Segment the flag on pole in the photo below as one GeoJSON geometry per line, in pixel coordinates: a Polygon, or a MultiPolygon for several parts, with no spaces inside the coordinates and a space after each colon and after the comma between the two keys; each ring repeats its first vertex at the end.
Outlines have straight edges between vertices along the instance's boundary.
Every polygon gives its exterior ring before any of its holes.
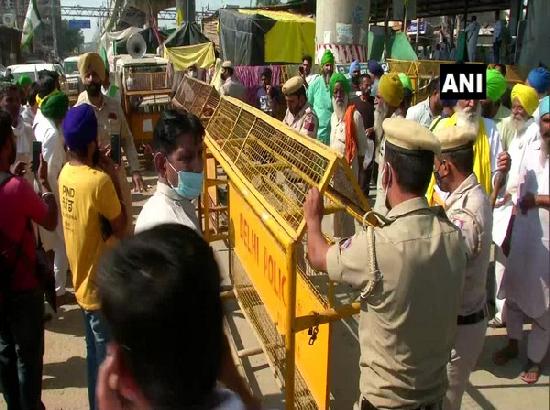
{"type": "Polygon", "coordinates": [[[21,48],[29,47],[35,30],[42,23],[36,4],[36,0],[30,0],[29,3],[23,26],[21,42],[21,48]]]}

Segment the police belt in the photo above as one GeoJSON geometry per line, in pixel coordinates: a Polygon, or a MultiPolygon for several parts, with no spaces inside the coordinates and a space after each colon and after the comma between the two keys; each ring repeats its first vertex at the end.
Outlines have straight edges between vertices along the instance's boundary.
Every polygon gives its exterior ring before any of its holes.
{"type": "MultiPolygon", "coordinates": [[[[418,406],[410,410],[441,410],[442,408],[442,403],[443,402],[439,401],[434,403],[418,406]]],[[[373,405],[370,401],[363,397],[361,403],[361,410],[378,410],[378,408],[373,405]]]]}
{"type": "Polygon", "coordinates": [[[486,310],[482,309],[480,311],[464,316],[457,316],[457,325],[470,325],[478,323],[484,320],[485,318],[485,311],[486,310]]]}

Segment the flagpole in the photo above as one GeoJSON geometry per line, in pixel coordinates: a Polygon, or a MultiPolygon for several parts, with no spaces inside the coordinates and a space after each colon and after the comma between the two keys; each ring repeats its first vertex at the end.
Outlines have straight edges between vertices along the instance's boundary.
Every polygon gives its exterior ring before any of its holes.
{"type": "Polygon", "coordinates": [[[52,22],[51,27],[52,25],[53,45],[53,53],[54,63],[58,56],[57,40],[56,19],[55,5],[56,1],[57,0],[51,0],[51,16],[52,22]]]}

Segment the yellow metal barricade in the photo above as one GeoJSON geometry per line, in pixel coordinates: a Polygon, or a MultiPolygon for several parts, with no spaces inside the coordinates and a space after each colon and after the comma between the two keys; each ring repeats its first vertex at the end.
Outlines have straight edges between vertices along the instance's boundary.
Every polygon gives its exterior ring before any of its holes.
{"type": "Polygon", "coordinates": [[[332,288],[327,275],[312,270],[307,263],[304,248],[304,230],[303,202],[310,187],[317,186],[327,202],[327,212],[342,210],[360,220],[369,206],[347,164],[341,156],[315,140],[302,136],[262,112],[235,99],[223,97],[207,124],[206,146],[226,173],[229,184],[229,209],[230,243],[232,248],[231,267],[233,288],[243,312],[253,327],[271,366],[284,388],[286,408],[291,409],[325,409],[329,407],[330,380],[331,322],[358,312],[359,308],[356,304],[334,308],[330,297],[332,288]]]}

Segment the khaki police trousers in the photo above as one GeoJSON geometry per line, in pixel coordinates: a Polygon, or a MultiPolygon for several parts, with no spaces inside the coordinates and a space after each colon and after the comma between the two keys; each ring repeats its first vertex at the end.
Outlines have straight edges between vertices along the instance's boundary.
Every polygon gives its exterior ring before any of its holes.
{"type": "Polygon", "coordinates": [[[487,325],[487,320],[483,320],[475,324],[458,326],[454,345],[451,354],[451,359],[447,366],[447,375],[449,384],[443,402],[443,410],[459,410],[461,406],[462,398],[467,383],[468,383],[470,374],[475,367],[483,348],[487,325]]]}

